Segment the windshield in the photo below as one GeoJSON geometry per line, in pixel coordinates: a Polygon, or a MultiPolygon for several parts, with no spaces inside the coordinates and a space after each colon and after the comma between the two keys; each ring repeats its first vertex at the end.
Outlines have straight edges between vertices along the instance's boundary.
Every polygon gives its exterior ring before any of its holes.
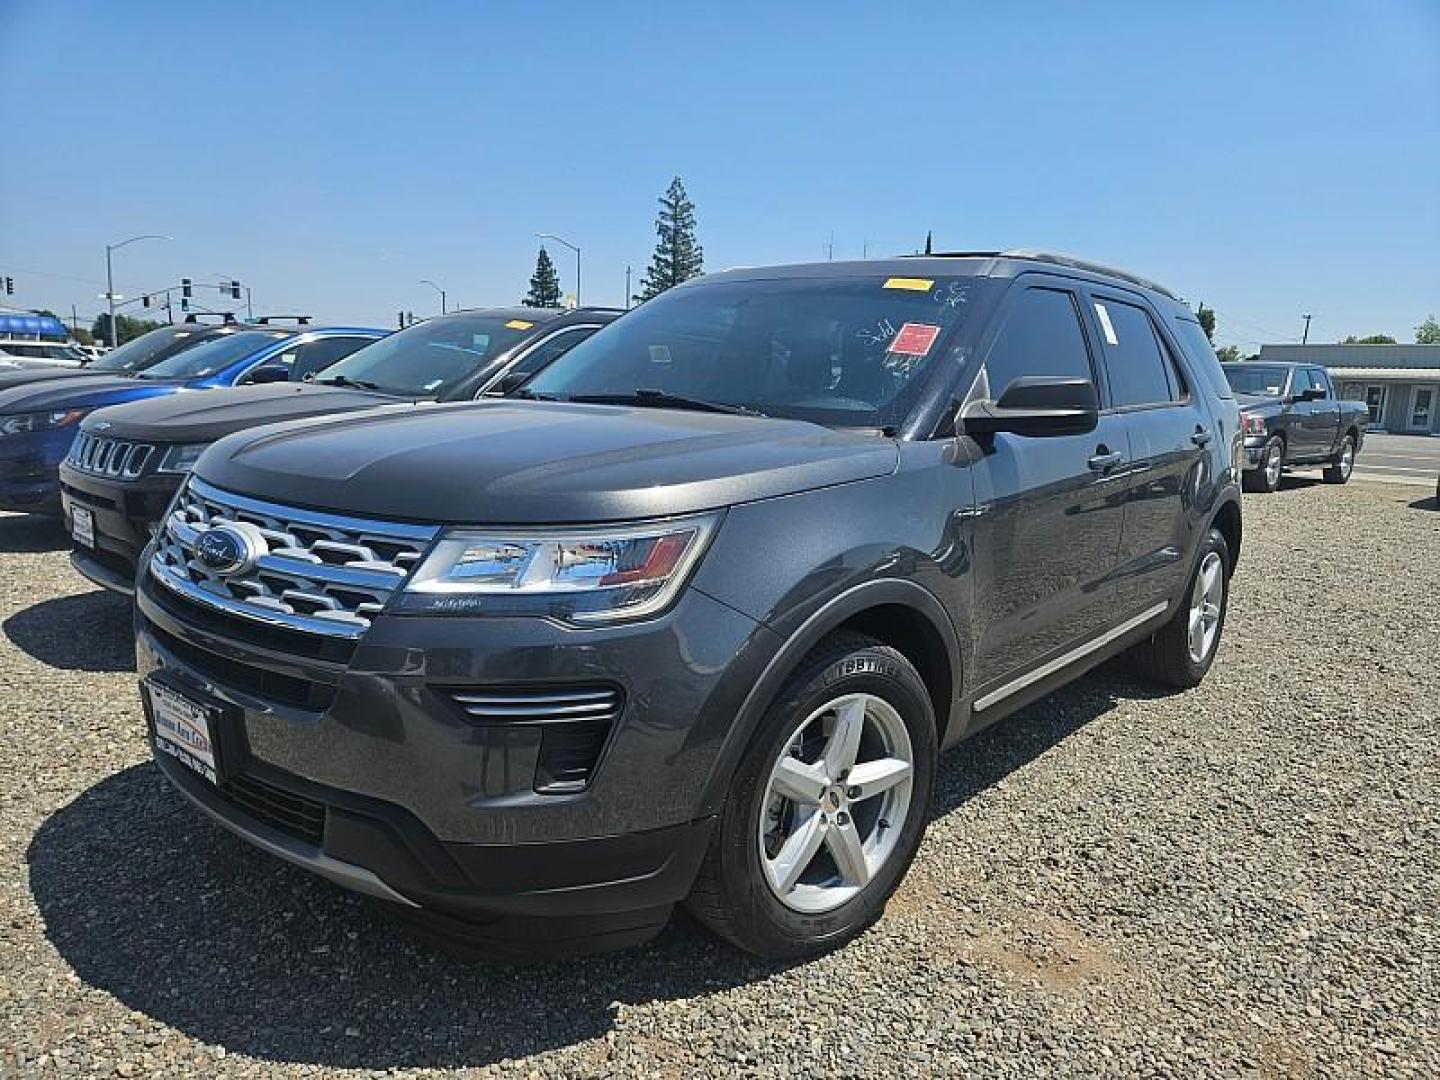
{"type": "Polygon", "coordinates": [[[398,332],[360,349],[325,370],[313,381],[323,384],[358,384],[399,396],[438,397],[521,340],[537,323],[528,320],[485,316],[458,315],[433,319],[398,332]]]}
{"type": "Polygon", "coordinates": [[[666,395],[836,426],[883,428],[904,417],[926,373],[940,363],[953,330],[962,323],[987,281],[972,277],[907,278],[875,276],[822,279],[800,278],[709,283],[678,290],[651,300],[564,355],[528,384],[532,395],[576,400],[596,396],[630,396],[641,390],[658,405],[666,395]]]}
{"type": "Polygon", "coordinates": [[[1283,393],[1290,369],[1284,367],[1253,364],[1232,364],[1224,365],[1224,371],[1229,384],[1236,393],[1259,396],[1279,396],[1283,393]]]}
{"type": "Polygon", "coordinates": [[[208,333],[206,329],[164,327],[147,333],[105,353],[88,366],[90,371],[130,372],[142,370],[182,350],[205,340],[208,333]]]}
{"type": "Polygon", "coordinates": [[[138,378],[182,380],[201,378],[215,373],[257,352],[266,346],[293,336],[293,332],[281,331],[244,330],[216,336],[169,357],[138,373],[138,378]]]}

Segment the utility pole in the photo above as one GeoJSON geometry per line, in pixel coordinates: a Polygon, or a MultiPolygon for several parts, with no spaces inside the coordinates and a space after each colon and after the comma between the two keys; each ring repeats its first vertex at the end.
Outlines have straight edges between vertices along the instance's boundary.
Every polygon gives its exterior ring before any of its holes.
{"type": "Polygon", "coordinates": [[[1303,315],[1304,321],[1304,328],[1302,336],[1302,345],[1308,344],[1308,334],[1312,317],[1310,314],[1303,315]]]}
{"type": "Polygon", "coordinates": [[[834,234],[832,229],[829,235],[826,247],[827,255],[827,261],[833,261],[834,234]]]}
{"type": "Polygon", "coordinates": [[[575,254],[576,264],[575,304],[577,308],[581,306],[581,249],[576,245],[556,235],[547,233],[535,233],[537,238],[553,240],[572,250],[575,254]]]}
{"type": "Polygon", "coordinates": [[[442,311],[442,315],[447,313],[447,302],[446,293],[444,289],[434,282],[428,279],[423,279],[418,283],[429,285],[439,293],[441,301],[442,311]]]}
{"type": "Polygon", "coordinates": [[[113,349],[117,344],[117,334],[115,318],[115,296],[113,284],[112,259],[113,251],[138,241],[149,239],[172,240],[172,237],[158,234],[147,234],[129,238],[119,243],[106,245],[107,298],[109,309],[109,330],[110,344],[113,349]]]}
{"type": "Polygon", "coordinates": [[[631,289],[632,267],[628,263],[625,270],[625,294],[624,306],[627,311],[631,304],[631,289]]]}

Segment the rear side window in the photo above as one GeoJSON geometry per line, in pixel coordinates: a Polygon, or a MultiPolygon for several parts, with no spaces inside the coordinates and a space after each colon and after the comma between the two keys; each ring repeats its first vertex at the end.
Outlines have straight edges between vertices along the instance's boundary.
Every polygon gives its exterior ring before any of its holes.
{"type": "Polygon", "coordinates": [[[1094,379],[1091,362],[1075,299],[1069,292],[1048,288],[1032,287],[1024,290],[1009,313],[987,356],[985,364],[991,399],[998,399],[1012,381],[1023,376],[1049,376],[1094,379]]]}
{"type": "Polygon", "coordinates": [[[1120,408],[1170,402],[1180,399],[1183,394],[1147,313],[1141,308],[1117,301],[1097,299],[1093,304],[1106,344],[1107,369],[1113,407],[1120,408]]]}
{"type": "Polygon", "coordinates": [[[1198,371],[1212,389],[1220,398],[1233,399],[1233,391],[1222,366],[1198,321],[1178,316],[1174,321],[1181,347],[1189,358],[1191,371],[1198,371]]]}

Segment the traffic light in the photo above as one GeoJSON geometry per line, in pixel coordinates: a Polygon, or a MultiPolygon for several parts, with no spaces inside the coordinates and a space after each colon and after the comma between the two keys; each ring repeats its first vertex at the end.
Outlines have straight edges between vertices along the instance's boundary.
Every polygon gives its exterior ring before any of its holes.
{"type": "Polygon", "coordinates": [[[142,307],[148,309],[151,305],[151,296],[148,294],[142,294],[142,307]]]}
{"type": "Polygon", "coordinates": [[[192,281],[188,278],[181,278],[182,293],[182,297],[187,300],[192,297],[192,281]]]}
{"type": "Polygon", "coordinates": [[[6,295],[14,295],[14,282],[13,277],[7,276],[4,280],[6,295]]]}
{"type": "Polygon", "coordinates": [[[235,280],[231,280],[229,284],[230,295],[233,299],[238,300],[241,298],[241,286],[239,282],[235,280]]]}
{"type": "Polygon", "coordinates": [[[398,312],[398,326],[400,329],[404,329],[406,325],[405,320],[405,312],[402,310],[398,312]]]}

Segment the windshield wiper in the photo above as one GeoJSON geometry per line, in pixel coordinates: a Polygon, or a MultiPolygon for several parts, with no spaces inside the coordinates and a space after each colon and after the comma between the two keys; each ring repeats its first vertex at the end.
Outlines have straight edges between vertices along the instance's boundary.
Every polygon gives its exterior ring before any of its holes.
{"type": "Polygon", "coordinates": [[[715,402],[673,394],[662,390],[647,388],[638,388],[630,394],[594,394],[570,396],[564,400],[580,403],[651,406],[665,408],[674,408],[705,412],[763,417],[765,413],[745,406],[715,402]]]}
{"type": "Polygon", "coordinates": [[[371,381],[352,379],[346,376],[338,374],[327,378],[310,380],[319,384],[360,388],[372,391],[381,391],[380,385],[371,381]]]}

